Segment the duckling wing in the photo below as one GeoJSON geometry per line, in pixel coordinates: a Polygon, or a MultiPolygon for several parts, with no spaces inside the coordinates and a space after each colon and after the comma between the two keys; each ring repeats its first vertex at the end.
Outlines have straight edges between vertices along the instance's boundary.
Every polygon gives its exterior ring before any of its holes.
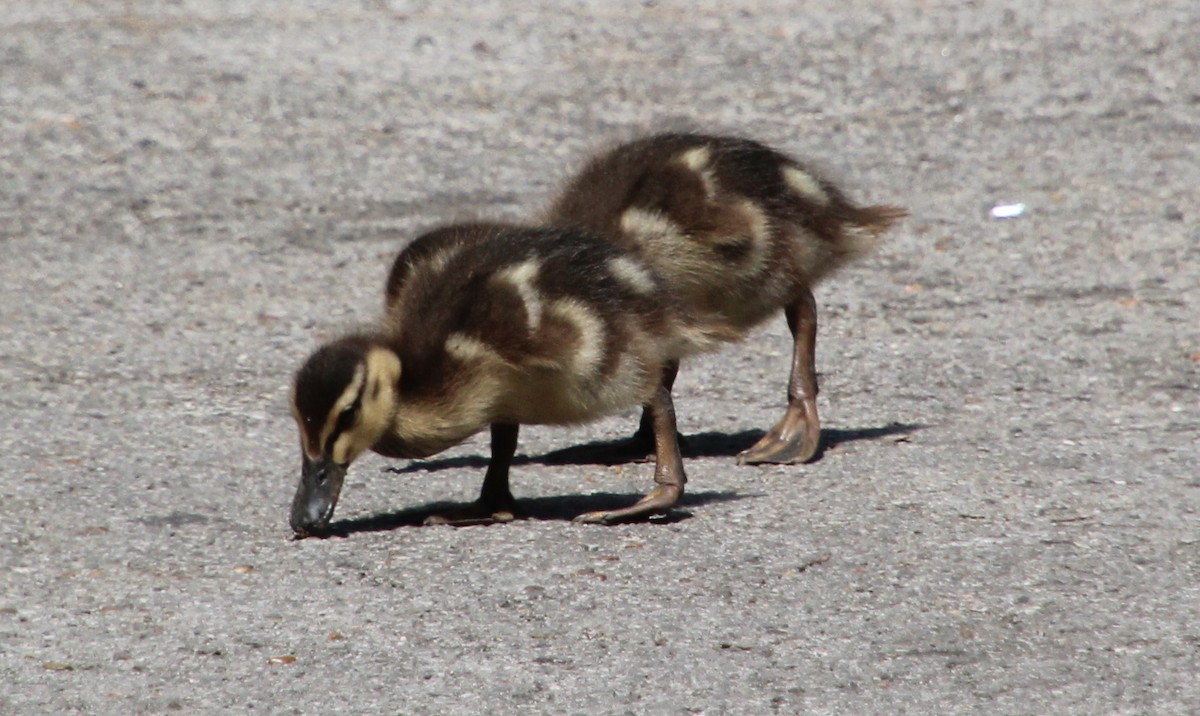
{"type": "MultiPolygon", "coordinates": [[[[420,258],[408,263],[391,318],[410,391],[440,392],[451,402],[461,395],[496,407],[496,418],[517,422],[576,422],[644,402],[658,381],[662,366],[680,349],[678,317],[673,312],[675,301],[658,276],[640,259],[589,233],[565,228],[546,229],[493,225],[484,230],[477,227],[449,227],[453,250],[437,261],[420,258]],[[469,241],[457,240],[455,230],[479,234],[469,241]]],[[[423,257],[439,255],[422,236],[423,257]]]]}

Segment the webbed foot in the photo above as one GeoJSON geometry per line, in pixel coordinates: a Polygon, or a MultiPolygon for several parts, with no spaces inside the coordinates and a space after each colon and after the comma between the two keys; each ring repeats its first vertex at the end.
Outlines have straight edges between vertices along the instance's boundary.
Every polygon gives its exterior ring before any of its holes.
{"type": "Polygon", "coordinates": [[[816,410],[815,400],[789,406],[788,411],[776,426],[755,444],[738,455],[738,464],[749,465],[769,463],[774,464],[795,464],[809,462],[817,456],[820,446],[820,425],[816,410]]]}
{"type": "Polygon", "coordinates": [[[676,504],[683,493],[683,485],[660,485],[652,491],[630,507],[614,510],[588,512],[575,517],[573,521],[578,523],[611,525],[625,522],[640,521],[667,511],[676,504]]]}

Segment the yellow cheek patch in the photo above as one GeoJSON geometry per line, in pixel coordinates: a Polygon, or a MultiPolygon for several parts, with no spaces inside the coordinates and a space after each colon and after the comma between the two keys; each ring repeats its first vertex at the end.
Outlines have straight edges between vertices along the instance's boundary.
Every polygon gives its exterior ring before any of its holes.
{"type": "Polygon", "coordinates": [[[399,380],[401,369],[400,361],[397,355],[390,350],[383,348],[373,348],[368,353],[366,359],[366,374],[371,384],[380,384],[386,387],[394,386],[399,380]]]}
{"type": "Polygon", "coordinates": [[[393,351],[380,348],[369,351],[365,363],[366,383],[359,409],[358,419],[353,428],[339,438],[334,450],[339,451],[338,462],[348,463],[373,446],[385,433],[393,428],[394,417],[397,400],[396,393],[401,371],[401,363],[393,351]]]}
{"type": "MultiPolygon", "coordinates": [[[[328,447],[327,456],[336,463],[348,464],[374,445],[392,425],[396,401],[395,393],[400,374],[400,362],[392,351],[380,348],[371,350],[347,387],[334,404],[324,426],[319,444],[314,458],[321,455],[320,444],[328,447]],[[343,411],[353,405],[355,401],[359,402],[354,422],[335,438],[332,434],[343,411]],[[332,437],[333,445],[326,445],[332,437]]],[[[310,451],[312,447],[306,441],[305,449],[310,451]]]]}
{"type": "Polygon", "coordinates": [[[360,451],[353,451],[353,434],[351,430],[339,436],[335,442],[331,451],[331,457],[334,462],[340,464],[348,464],[360,451]]]}
{"type": "Polygon", "coordinates": [[[357,398],[365,380],[366,368],[360,365],[356,370],[350,383],[334,403],[330,411],[320,434],[319,445],[325,446],[334,430],[339,417],[344,410],[352,405],[357,398]]]}

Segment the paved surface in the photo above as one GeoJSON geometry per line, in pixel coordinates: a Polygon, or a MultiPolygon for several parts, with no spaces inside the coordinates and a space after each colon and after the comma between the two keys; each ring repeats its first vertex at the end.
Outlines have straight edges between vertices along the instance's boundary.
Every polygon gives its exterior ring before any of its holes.
{"type": "Polygon", "coordinates": [[[638,713],[1184,714],[1200,712],[1200,212],[1200,10],[1192,0],[1070,3],[922,2],[705,3],[528,3],[316,2],[7,2],[0,9],[0,713],[638,713]],[[685,366],[676,391],[692,483],[683,511],[660,523],[608,528],[571,525],[571,514],[629,501],[650,486],[648,465],[596,463],[571,447],[614,440],[633,428],[632,413],[579,429],[526,429],[514,485],[534,519],[496,528],[415,528],[434,503],[472,498],[482,477],[483,438],[419,466],[369,459],[355,466],[338,512],[340,538],[290,542],[285,516],[300,463],[285,400],[290,373],[316,342],[376,314],[388,258],[421,227],[462,217],[530,217],[588,149],[682,119],[751,134],[818,161],[863,200],[906,204],[914,213],[881,252],[819,289],[826,453],[818,463],[794,468],[738,468],[730,457],[779,416],[788,348],[780,321],[740,348],[685,366]],[[990,207],[1021,201],[1028,209],[1016,219],[991,219],[990,207]]]}

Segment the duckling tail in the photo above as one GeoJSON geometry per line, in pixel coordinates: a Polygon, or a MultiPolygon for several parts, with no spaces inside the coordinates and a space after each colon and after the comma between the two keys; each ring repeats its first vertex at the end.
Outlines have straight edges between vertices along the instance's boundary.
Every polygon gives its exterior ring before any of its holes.
{"type": "MultiPolygon", "coordinates": [[[[835,266],[865,255],[878,247],[882,242],[882,235],[895,223],[908,215],[908,211],[901,207],[889,205],[877,205],[866,207],[855,207],[849,210],[843,218],[841,229],[837,233],[838,239],[835,243],[834,255],[842,257],[835,260],[835,266]]],[[[825,272],[817,271],[814,275],[821,275],[825,272]]]]}
{"type": "Polygon", "coordinates": [[[881,234],[889,229],[893,224],[909,215],[908,211],[902,207],[891,205],[877,205],[858,209],[852,223],[864,230],[875,235],[881,234]]]}

